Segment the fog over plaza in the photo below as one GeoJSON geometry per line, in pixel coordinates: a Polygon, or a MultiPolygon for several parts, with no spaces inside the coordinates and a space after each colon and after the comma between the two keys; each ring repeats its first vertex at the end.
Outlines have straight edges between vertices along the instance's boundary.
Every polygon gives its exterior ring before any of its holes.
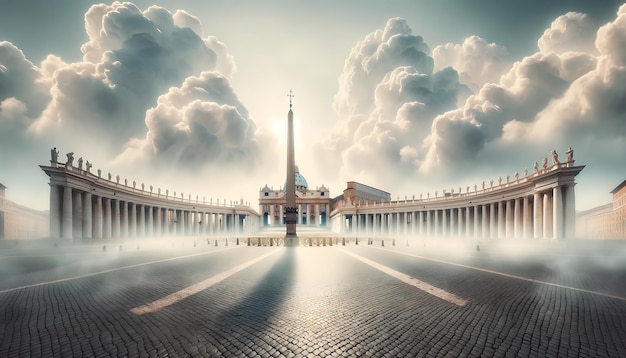
{"type": "Polygon", "coordinates": [[[285,1],[136,1],[132,3],[93,3],[86,1],[41,2],[28,0],[1,5],[0,28],[0,182],[8,187],[7,199],[41,210],[48,209],[48,178],[37,165],[49,163],[50,148],[57,147],[61,163],[68,151],[93,163],[93,170],[160,188],[213,199],[244,200],[256,207],[260,186],[282,186],[285,180],[286,125],[289,88],[294,91],[296,162],[311,187],[326,185],[333,197],[341,194],[347,180],[355,180],[390,192],[393,199],[475,185],[529,169],[555,148],[562,159],[571,145],[577,165],[587,165],[577,179],[576,208],[581,211],[610,201],[609,191],[626,178],[623,158],[626,151],[626,6],[617,1],[527,1],[519,4],[497,1],[346,1],[289,2],[285,1]]]}

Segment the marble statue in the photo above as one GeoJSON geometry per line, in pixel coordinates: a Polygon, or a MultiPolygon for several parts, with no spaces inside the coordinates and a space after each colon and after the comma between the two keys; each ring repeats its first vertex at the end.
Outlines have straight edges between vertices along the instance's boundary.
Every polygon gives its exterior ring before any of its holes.
{"type": "Polygon", "coordinates": [[[151,184],[149,188],[150,189],[150,193],[154,192],[153,191],[153,187],[151,184]]]}
{"type": "Polygon", "coordinates": [[[490,181],[490,188],[494,187],[493,186],[494,181],[492,178],[490,181]]]}
{"type": "Polygon", "coordinates": [[[97,170],[98,176],[99,177],[101,177],[101,169],[99,169],[97,170]]]}
{"type": "Polygon", "coordinates": [[[116,181],[119,185],[120,177],[118,174],[116,177],[116,181]]]}
{"type": "Polygon", "coordinates": [[[90,172],[91,166],[92,168],[92,163],[91,163],[88,161],[86,161],[86,171],[89,172],[90,172]]]}
{"type": "Polygon", "coordinates": [[[67,159],[66,165],[71,166],[73,165],[74,155],[74,153],[72,152],[66,153],[67,159]]]}
{"type": "Polygon", "coordinates": [[[538,166],[538,162],[536,162],[535,161],[534,166],[533,168],[534,172],[538,172],[539,168],[538,166]]]}
{"type": "Polygon", "coordinates": [[[519,173],[517,170],[514,175],[516,181],[520,180],[519,179],[519,173]]]}
{"type": "Polygon", "coordinates": [[[542,168],[544,169],[548,168],[547,167],[548,160],[546,155],[542,161],[542,168]]]}
{"type": "Polygon", "coordinates": [[[133,180],[133,188],[137,187],[136,186],[136,182],[137,181],[133,180]]]}
{"type": "Polygon", "coordinates": [[[558,155],[556,151],[557,150],[553,150],[551,154],[552,158],[553,165],[558,164],[559,164],[558,155]]]}
{"type": "Polygon", "coordinates": [[[571,146],[566,152],[566,156],[567,162],[573,162],[574,158],[573,160],[574,151],[571,146]]]}
{"type": "Polygon", "coordinates": [[[143,182],[141,185],[141,190],[144,191],[145,185],[143,182]]]}
{"type": "Polygon", "coordinates": [[[125,186],[128,186],[128,182],[127,178],[125,178],[124,183],[125,186]]]}
{"type": "Polygon", "coordinates": [[[108,173],[108,180],[111,181],[112,177],[111,173],[109,171],[108,173]]]}
{"type": "Polygon", "coordinates": [[[51,149],[51,162],[53,163],[57,163],[58,157],[58,151],[56,147],[55,147],[51,149]]]}
{"type": "Polygon", "coordinates": [[[482,190],[486,190],[485,189],[486,184],[484,180],[482,182],[482,190]]]}
{"type": "Polygon", "coordinates": [[[498,179],[498,182],[500,186],[502,183],[502,178],[501,175],[498,179]]]}
{"type": "Polygon", "coordinates": [[[83,159],[81,156],[78,160],[78,169],[82,170],[83,164],[83,159]]]}
{"type": "Polygon", "coordinates": [[[524,173],[524,177],[527,177],[528,175],[528,170],[529,169],[525,168],[524,173]]]}

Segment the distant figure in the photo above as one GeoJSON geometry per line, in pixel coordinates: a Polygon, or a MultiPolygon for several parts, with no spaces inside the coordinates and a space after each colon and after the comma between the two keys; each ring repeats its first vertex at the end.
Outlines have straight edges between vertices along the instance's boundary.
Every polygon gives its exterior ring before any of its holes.
{"type": "Polygon", "coordinates": [[[572,148],[573,147],[569,147],[569,148],[566,152],[566,153],[567,162],[573,162],[574,160],[573,158],[574,152],[572,148]]]}
{"type": "Polygon", "coordinates": [[[78,160],[78,167],[81,171],[83,167],[83,159],[81,156],[78,160]]]}
{"type": "Polygon", "coordinates": [[[556,151],[557,150],[553,150],[551,154],[552,158],[553,165],[559,164],[558,155],[556,151]]]}
{"type": "Polygon", "coordinates": [[[67,159],[66,165],[71,166],[73,165],[74,155],[74,153],[72,152],[66,153],[67,159]]]}
{"type": "Polygon", "coordinates": [[[58,157],[58,151],[56,147],[55,147],[51,149],[51,162],[53,163],[57,163],[58,157]]]}

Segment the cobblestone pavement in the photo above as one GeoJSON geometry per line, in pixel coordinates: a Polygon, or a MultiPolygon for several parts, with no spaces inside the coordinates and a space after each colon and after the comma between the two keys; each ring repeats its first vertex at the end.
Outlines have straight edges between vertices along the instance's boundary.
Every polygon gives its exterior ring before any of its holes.
{"type": "Polygon", "coordinates": [[[311,357],[338,356],[374,356],[483,357],[497,356],[626,357],[626,256],[613,253],[576,252],[528,252],[521,256],[494,249],[447,251],[416,245],[370,245],[349,243],[345,246],[281,248],[207,244],[167,246],[163,249],[111,250],[104,254],[99,247],[64,247],[44,250],[14,249],[0,251],[0,357],[134,356],[157,357],[213,356],[311,357]],[[218,275],[224,280],[152,313],[136,315],[131,310],[218,275]],[[454,304],[397,279],[347,253],[369,260],[451,293],[467,301],[465,305],[454,304]],[[229,276],[222,273],[272,251],[271,255],[229,276]]]}

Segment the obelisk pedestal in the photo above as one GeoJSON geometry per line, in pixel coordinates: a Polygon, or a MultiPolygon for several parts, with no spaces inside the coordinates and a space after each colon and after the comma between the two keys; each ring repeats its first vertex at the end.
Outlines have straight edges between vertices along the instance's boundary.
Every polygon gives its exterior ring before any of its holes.
{"type": "Polygon", "coordinates": [[[286,190],[286,203],[285,207],[286,217],[286,233],[284,241],[285,246],[291,247],[299,245],[299,240],[296,233],[296,224],[297,212],[295,186],[295,168],[294,145],[293,117],[292,104],[292,99],[293,95],[291,90],[288,95],[290,98],[290,108],[288,114],[288,127],[287,150],[287,167],[286,190]]]}

